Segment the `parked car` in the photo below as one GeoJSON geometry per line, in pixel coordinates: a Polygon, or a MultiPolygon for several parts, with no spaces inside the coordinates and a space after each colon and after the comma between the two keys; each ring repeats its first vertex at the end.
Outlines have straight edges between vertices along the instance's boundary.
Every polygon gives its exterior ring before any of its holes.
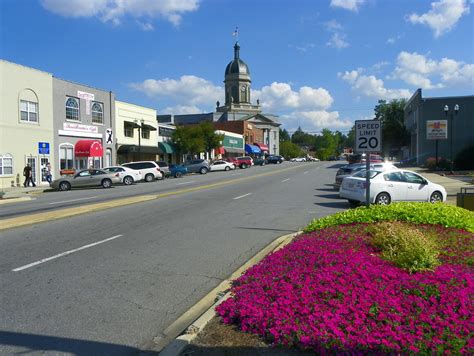
{"type": "Polygon", "coordinates": [[[255,165],[265,166],[268,162],[266,158],[264,157],[260,157],[253,159],[254,166],[255,165]]]}
{"type": "Polygon", "coordinates": [[[125,185],[130,185],[143,179],[140,171],[134,170],[126,167],[120,166],[111,166],[109,167],[103,168],[103,170],[109,173],[117,173],[119,174],[120,182],[124,184],[125,185]]]}
{"type": "Polygon", "coordinates": [[[290,161],[293,162],[306,162],[306,158],[304,157],[297,157],[295,158],[291,158],[290,161]]]}
{"type": "MultiPolygon", "coordinates": [[[[438,184],[433,183],[424,177],[412,171],[396,169],[383,172],[374,170],[369,170],[370,180],[370,203],[386,205],[396,201],[413,201],[438,202],[442,202],[446,201],[447,195],[445,188],[438,184]]],[[[339,193],[340,197],[347,199],[352,206],[358,205],[366,200],[366,172],[363,170],[350,177],[344,178],[339,193]]]]}
{"type": "Polygon", "coordinates": [[[119,173],[109,173],[103,170],[97,169],[88,169],[86,170],[82,170],[77,173],[73,175],[63,176],[53,181],[51,185],[52,188],[57,190],[64,191],[70,190],[72,188],[86,187],[93,186],[101,186],[104,188],[110,188],[112,185],[120,182],[119,173]]]}
{"type": "Polygon", "coordinates": [[[308,161],[317,162],[321,160],[316,157],[308,156],[306,160],[308,161]]]}
{"type": "Polygon", "coordinates": [[[238,162],[237,158],[233,157],[227,157],[225,160],[228,162],[233,163],[237,166],[236,167],[238,166],[238,162]]]}
{"type": "Polygon", "coordinates": [[[245,169],[254,165],[254,162],[252,158],[248,156],[244,156],[242,157],[238,157],[236,158],[237,162],[237,166],[242,169],[245,169]]]}
{"type": "Polygon", "coordinates": [[[170,176],[170,171],[168,163],[164,161],[156,161],[156,162],[160,168],[160,170],[164,176],[165,178],[170,176]]]}
{"type": "Polygon", "coordinates": [[[122,164],[122,166],[138,171],[140,171],[143,180],[147,182],[151,182],[156,179],[163,179],[164,177],[161,171],[159,166],[156,162],[152,161],[141,161],[137,162],[133,162],[122,164]]]}
{"type": "Polygon", "coordinates": [[[187,168],[182,165],[171,164],[169,165],[170,175],[176,178],[179,178],[188,173],[188,172],[187,168]]]}
{"type": "Polygon", "coordinates": [[[267,159],[268,163],[279,164],[280,164],[285,161],[284,157],[283,157],[279,155],[271,155],[267,157],[267,159]]]}
{"type": "MultiPolygon", "coordinates": [[[[334,190],[338,191],[342,182],[344,178],[352,175],[362,170],[366,170],[366,163],[357,163],[353,164],[349,164],[342,167],[337,171],[334,186],[333,184],[334,190]]],[[[370,163],[370,170],[383,171],[397,169],[397,167],[390,163],[370,163]]]]}
{"type": "MultiPolygon", "coordinates": [[[[366,162],[366,155],[367,154],[364,153],[360,154],[356,154],[348,155],[346,160],[350,163],[348,164],[358,163],[362,163],[366,162]]],[[[377,154],[370,154],[370,162],[373,163],[380,163],[384,162],[384,158],[381,156],[377,154]]]]}
{"type": "Polygon", "coordinates": [[[210,167],[210,171],[227,171],[236,169],[236,165],[233,163],[227,162],[223,160],[217,160],[211,164],[210,167]]]}
{"type": "Polygon", "coordinates": [[[195,173],[206,174],[210,169],[210,165],[208,161],[204,159],[197,159],[195,160],[190,160],[185,162],[184,165],[190,173],[195,173]]]}

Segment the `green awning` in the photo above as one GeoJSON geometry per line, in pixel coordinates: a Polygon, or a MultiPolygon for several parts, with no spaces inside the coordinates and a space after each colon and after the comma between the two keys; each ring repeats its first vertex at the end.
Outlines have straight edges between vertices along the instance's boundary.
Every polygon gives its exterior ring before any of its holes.
{"type": "Polygon", "coordinates": [[[173,154],[174,152],[173,146],[171,144],[163,142],[159,142],[158,145],[159,149],[164,153],[169,154],[173,154]]]}

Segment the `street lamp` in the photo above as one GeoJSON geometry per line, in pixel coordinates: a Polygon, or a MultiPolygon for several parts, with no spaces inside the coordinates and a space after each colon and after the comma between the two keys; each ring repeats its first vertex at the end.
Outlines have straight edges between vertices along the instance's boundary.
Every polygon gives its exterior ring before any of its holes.
{"type": "Polygon", "coordinates": [[[139,121],[135,119],[134,122],[135,126],[133,127],[138,129],[138,156],[140,160],[141,152],[141,133],[142,127],[144,123],[144,120],[142,119],[139,121]],[[139,123],[140,121],[140,125],[139,123]]]}
{"type": "MultiPolygon", "coordinates": [[[[460,105],[456,104],[454,105],[454,109],[450,114],[451,119],[450,128],[450,151],[451,169],[451,173],[455,172],[454,171],[453,149],[453,131],[454,115],[458,115],[459,110],[459,106],[460,105]],[[453,113],[454,110],[454,114],[453,113]]],[[[444,109],[444,111],[447,118],[450,111],[449,106],[445,104],[444,109]]]]}

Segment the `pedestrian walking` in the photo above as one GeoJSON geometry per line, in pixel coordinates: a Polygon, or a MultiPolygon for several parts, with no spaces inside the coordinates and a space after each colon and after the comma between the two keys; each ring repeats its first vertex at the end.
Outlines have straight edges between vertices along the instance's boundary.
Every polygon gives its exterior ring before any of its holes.
{"type": "Polygon", "coordinates": [[[46,169],[45,176],[46,179],[49,184],[51,185],[52,181],[52,177],[51,164],[48,162],[45,169],[46,169]]]}
{"type": "Polygon", "coordinates": [[[23,174],[25,178],[24,185],[24,187],[29,187],[30,183],[31,183],[34,188],[36,185],[33,180],[32,177],[32,169],[29,163],[24,168],[23,174]]]}

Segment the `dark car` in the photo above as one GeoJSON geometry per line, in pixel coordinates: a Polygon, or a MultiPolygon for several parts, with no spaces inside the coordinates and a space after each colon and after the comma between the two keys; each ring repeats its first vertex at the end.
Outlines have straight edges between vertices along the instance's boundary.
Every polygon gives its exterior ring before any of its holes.
{"type": "Polygon", "coordinates": [[[262,157],[258,157],[253,160],[255,166],[256,165],[265,166],[268,162],[266,158],[262,157]]]}
{"type": "Polygon", "coordinates": [[[180,165],[170,164],[169,167],[170,176],[172,176],[176,178],[179,178],[188,173],[188,169],[182,165],[180,165]]]}
{"type": "Polygon", "coordinates": [[[268,156],[267,159],[268,163],[279,164],[285,161],[284,157],[283,157],[279,155],[270,155],[272,156],[268,156]]]}
{"type": "Polygon", "coordinates": [[[170,176],[170,170],[167,162],[163,161],[156,161],[156,162],[160,168],[160,169],[163,174],[165,178],[170,176]]]}
{"type": "Polygon", "coordinates": [[[187,161],[183,164],[187,169],[189,173],[196,173],[205,174],[210,171],[210,166],[208,161],[204,159],[194,159],[196,160],[191,160],[187,161]]]}

